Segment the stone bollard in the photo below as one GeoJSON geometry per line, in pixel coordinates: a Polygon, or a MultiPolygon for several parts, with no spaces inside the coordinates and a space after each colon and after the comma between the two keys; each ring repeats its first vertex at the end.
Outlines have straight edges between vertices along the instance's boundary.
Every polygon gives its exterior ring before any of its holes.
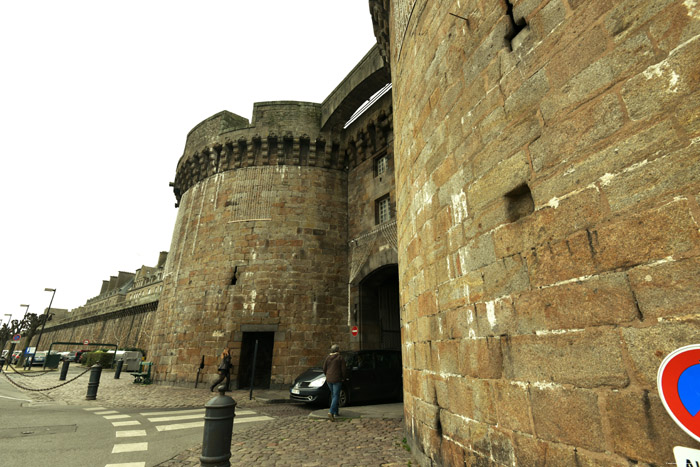
{"type": "Polygon", "coordinates": [[[119,379],[122,369],[124,361],[121,358],[117,363],[115,372],[114,377],[114,379],[119,379]]]}
{"type": "Polygon", "coordinates": [[[97,395],[102,368],[101,364],[96,364],[91,367],[90,377],[87,390],[86,400],[95,400],[97,395]]]}
{"type": "Polygon", "coordinates": [[[231,447],[231,443],[235,413],[236,401],[232,398],[225,395],[226,388],[224,384],[217,387],[219,395],[211,399],[206,405],[202,452],[200,459],[201,466],[222,467],[230,467],[231,447]]]}
{"type": "Polygon", "coordinates": [[[69,367],[70,362],[68,360],[64,360],[62,364],[61,371],[59,379],[59,381],[65,381],[67,376],[67,374],[69,367]]]}

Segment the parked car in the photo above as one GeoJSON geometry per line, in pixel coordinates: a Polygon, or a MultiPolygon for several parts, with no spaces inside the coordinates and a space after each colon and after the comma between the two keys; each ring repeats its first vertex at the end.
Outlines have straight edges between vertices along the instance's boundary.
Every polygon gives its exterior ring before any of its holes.
{"type": "Polygon", "coordinates": [[[33,356],[32,362],[32,366],[37,365],[43,365],[44,362],[48,353],[47,351],[37,351],[33,356]]]}
{"type": "Polygon", "coordinates": [[[64,358],[68,361],[71,362],[78,362],[80,358],[80,356],[84,353],[83,349],[78,351],[73,351],[67,352],[64,358]]]}
{"type": "MultiPolygon", "coordinates": [[[[401,355],[400,351],[386,350],[363,350],[359,351],[347,351],[341,352],[346,361],[348,378],[343,384],[340,392],[339,403],[341,407],[353,403],[394,399],[399,400],[403,394],[401,355]]],[[[293,385],[290,389],[290,399],[310,403],[328,404],[330,400],[330,391],[323,373],[322,365],[310,368],[296,378],[293,385]]]]}

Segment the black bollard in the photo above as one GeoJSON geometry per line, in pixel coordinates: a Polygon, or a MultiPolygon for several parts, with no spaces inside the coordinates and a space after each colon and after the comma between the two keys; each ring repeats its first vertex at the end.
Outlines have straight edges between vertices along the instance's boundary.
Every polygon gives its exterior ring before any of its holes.
{"type": "Polygon", "coordinates": [[[102,368],[101,364],[96,364],[91,367],[90,377],[87,390],[86,400],[96,400],[102,368]]]}
{"type": "Polygon", "coordinates": [[[233,430],[233,424],[235,415],[236,401],[232,398],[225,395],[226,388],[223,384],[217,387],[219,395],[211,399],[205,406],[205,419],[202,450],[202,454],[200,457],[201,466],[222,467],[230,467],[231,447],[231,442],[233,430]]]}
{"type": "Polygon", "coordinates": [[[114,377],[114,379],[119,379],[122,370],[123,364],[124,363],[123,359],[120,359],[117,363],[115,372],[114,377]]]}
{"type": "Polygon", "coordinates": [[[59,376],[59,381],[65,381],[69,367],[70,362],[68,360],[64,360],[61,369],[60,378],[59,376]]]}

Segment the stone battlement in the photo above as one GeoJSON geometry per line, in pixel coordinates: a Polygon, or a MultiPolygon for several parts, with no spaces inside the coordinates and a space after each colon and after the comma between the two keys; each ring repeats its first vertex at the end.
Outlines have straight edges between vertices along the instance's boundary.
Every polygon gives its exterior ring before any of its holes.
{"type": "Polygon", "coordinates": [[[220,112],[197,125],[188,135],[184,154],[179,161],[173,186],[175,195],[179,205],[182,194],[195,184],[215,174],[230,170],[258,166],[280,165],[311,166],[329,169],[344,170],[347,166],[345,155],[341,155],[339,141],[328,145],[325,134],[320,131],[321,104],[291,101],[255,102],[253,113],[253,123],[248,125],[248,120],[227,111],[220,112]]]}

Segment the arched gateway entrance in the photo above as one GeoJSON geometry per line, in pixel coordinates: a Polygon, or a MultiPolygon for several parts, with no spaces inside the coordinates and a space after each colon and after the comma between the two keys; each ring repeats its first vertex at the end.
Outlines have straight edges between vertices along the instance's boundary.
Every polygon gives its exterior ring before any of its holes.
{"type": "Polygon", "coordinates": [[[361,349],[388,349],[401,350],[398,265],[390,264],[377,269],[365,277],[360,283],[360,309],[361,349]]]}

